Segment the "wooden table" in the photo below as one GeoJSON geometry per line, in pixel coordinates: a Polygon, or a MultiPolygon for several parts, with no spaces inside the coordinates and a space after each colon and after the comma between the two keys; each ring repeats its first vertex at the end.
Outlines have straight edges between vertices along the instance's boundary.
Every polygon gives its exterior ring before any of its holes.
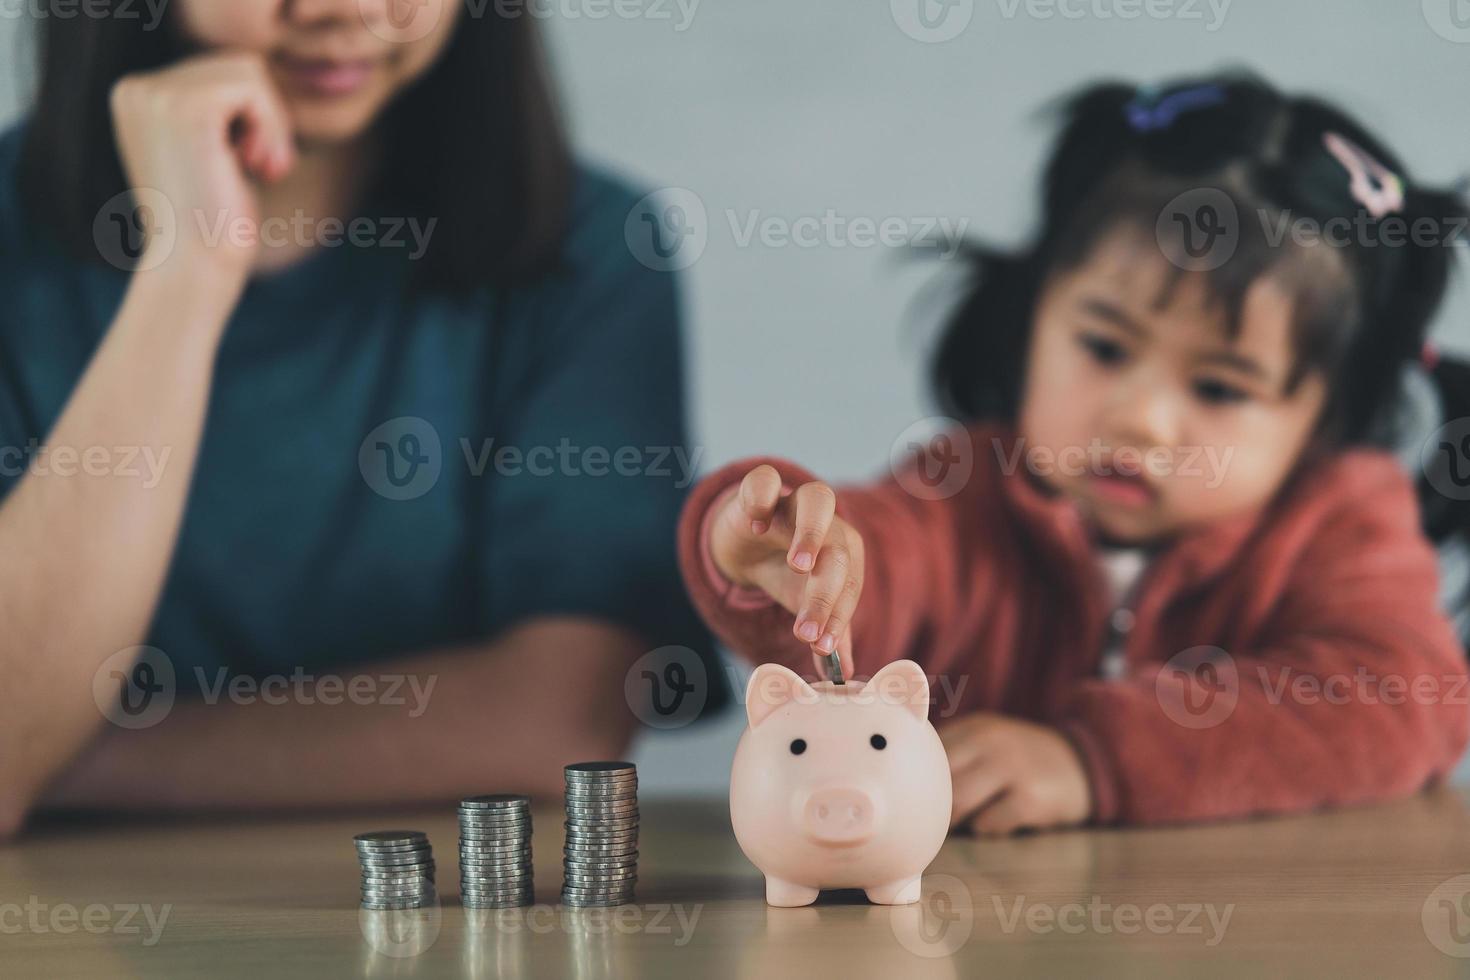
{"type": "Polygon", "coordinates": [[[0,977],[563,977],[585,980],[616,977],[884,978],[1219,976],[1430,977],[1470,976],[1470,808],[1464,795],[1443,790],[1380,807],[1285,819],[1152,831],[1073,832],[999,841],[951,838],[929,870],[922,904],[894,909],[867,905],[859,893],[828,893],[810,909],[767,909],[759,876],[738,851],[721,803],[644,800],[639,902],[619,909],[564,910],[558,905],[561,815],[556,804],[535,814],[538,906],[506,912],[466,911],[458,902],[454,807],[413,814],[42,824],[0,852],[0,977]],[[428,830],[439,858],[442,908],[414,913],[359,912],[354,832],[407,825],[428,830]]]}

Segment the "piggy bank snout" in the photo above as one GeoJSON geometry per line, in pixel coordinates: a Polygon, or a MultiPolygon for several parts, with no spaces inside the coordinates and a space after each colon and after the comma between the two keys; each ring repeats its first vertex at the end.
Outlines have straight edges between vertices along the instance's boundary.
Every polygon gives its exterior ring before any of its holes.
{"type": "Polygon", "coordinates": [[[819,843],[834,845],[849,845],[861,843],[874,836],[879,821],[875,802],[871,796],[859,789],[847,787],[835,787],[815,791],[807,800],[802,817],[803,829],[808,836],[819,843]]]}

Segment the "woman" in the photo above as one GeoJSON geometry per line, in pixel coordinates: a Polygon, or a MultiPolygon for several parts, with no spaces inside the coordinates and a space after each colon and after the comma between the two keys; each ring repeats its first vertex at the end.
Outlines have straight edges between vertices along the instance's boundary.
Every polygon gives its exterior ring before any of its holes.
{"type": "Polygon", "coordinates": [[[34,807],[269,807],[444,798],[494,785],[555,792],[563,762],[621,752],[635,724],[621,691],[630,664],[651,647],[699,641],[678,585],[671,538],[684,485],[680,356],[676,299],[670,280],[633,260],[622,232],[633,198],[615,183],[571,164],[543,76],[531,18],[476,17],[450,0],[417,3],[406,18],[387,0],[176,0],[161,30],[116,8],[107,17],[48,20],[38,107],[0,146],[0,283],[11,300],[0,314],[0,446],[27,448],[0,472],[0,670],[8,677],[12,708],[0,714],[0,831],[13,833],[34,807]],[[182,696],[157,724],[126,720],[170,668],[182,696]]]}

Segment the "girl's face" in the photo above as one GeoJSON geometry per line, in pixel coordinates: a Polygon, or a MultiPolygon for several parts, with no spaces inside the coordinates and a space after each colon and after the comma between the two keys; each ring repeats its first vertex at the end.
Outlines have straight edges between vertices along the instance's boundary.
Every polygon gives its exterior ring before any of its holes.
{"type": "Polygon", "coordinates": [[[1121,229],[1103,238],[1084,262],[1052,278],[1043,290],[1035,312],[1019,425],[1026,455],[1021,460],[1037,477],[1074,500],[1106,537],[1121,542],[1146,543],[1262,505],[1280,488],[1310,440],[1327,394],[1320,373],[1309,373],[1289,394],[1286,387],[1293,364],[1291,296],[1268,275],[1249,288],[1241,313],[1239,337],[1230,341],[1223,309],[1212,303],[1201,273],[1182,274],[1171,295],[1164,292],[1173,270],[1149,235],[1121,229]]]}
{"type": "Polygon", "coordinates": [[[447,45],[458,19],[460,4],[454,0],[176,0],[174,25],[186,40],[205,50],[242,50],[261,53],[289,109],[298,138],[308,144],[341,142],[362,135],[396,94],[431,67],[447,45]]]}

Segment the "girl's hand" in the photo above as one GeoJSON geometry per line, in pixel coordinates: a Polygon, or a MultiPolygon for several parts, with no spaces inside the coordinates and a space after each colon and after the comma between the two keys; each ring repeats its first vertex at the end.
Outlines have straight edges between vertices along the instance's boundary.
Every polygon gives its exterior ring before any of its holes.
{"type": "Polygon", "coordinates": [[[817,482],[805,484],[792,492],[783,492],[782,479],[774,467],[761,465],[746,475],[737,492],[727,497],[713,524],[710,545],[713,558],[720,571],[736,585],[759,588],[796,616],[792,632],[812,647],[819,675],[824,677],[823,660],[835,647],[840,653],[845,678],[853,675],[850,624],[863,587],[864,553],[862,538],[852,526],[835,515],[836,495],[828,485],[817,482]]]}
{"type": "Polygon", "coordinates": [[[116,140],[130,187],[157,190],[172,204],[177,237],[170,260],[197,263],[190,268],[219,268],[243,282],[252,268],[258,247],[259,207],[250,178],[273,182],[288,174],[295,164],[295,151],[288,111],[270,78],[261,55],[232,53],[195,57],[158,71],[125,76],[112,88],[111,107],[116,140]],[[236,223],[253,231],[246,237],[229,232],[236,223]]]}
{"type": "Polygon", "coordinates": [[[988,713],[975,713],[945,726],[938,731],[949,758],[953,784],[952,827],[963,825],[977,835],[1006,835],[1021,830],[1055,828],[1081,824],[1092,812],[1091,790],[1082,762],[1069,741],[1054,728],[988,713]]]}

